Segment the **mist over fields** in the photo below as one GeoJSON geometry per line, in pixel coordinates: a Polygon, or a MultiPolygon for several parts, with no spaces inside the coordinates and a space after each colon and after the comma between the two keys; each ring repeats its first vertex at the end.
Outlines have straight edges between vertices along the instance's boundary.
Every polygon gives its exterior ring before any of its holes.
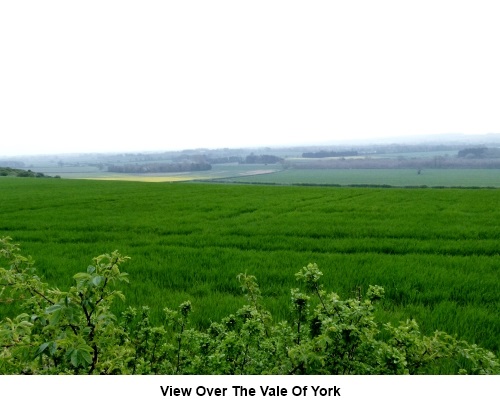
{"type": "Polygon", "coordinates": [[[338,149],[343,150],[354,148],[365,151],[372,151],[377,149],[386,150],[390,149],[409,150],[414,149],[419,150],[435,148],[439,150],[443,146],[455,149],[471,146],[481,146],[500,147],[500,133],[468,135],[458,133],[456,134],[444,134],[390,137],[365,138],[361,137],[349,139],[343,138],[336,139],[334,137],[329,141],[312,142],[307,140],[286,142],[271,142],[258,146],[239,138],[239,146],[225,147],[201,147],[171,148],[168,141],[164,141],[165,147],[152,150],[133,147],[123,147],[118,141],[116,150],[108,148],[101,148],[97,145],[89,145],[87,150],[76,150],[69,145],[62,147],[53,147],[54,151],[50,151],[50,147],[46,147],[43,152],[34,152],[29,149],[25,152],[0,149],[0,159],[6,161],[13,158],[23,158],[28,161],[30,158],[43,156],[46,158],[64,156],[106,155],[129,154],[183,153],[191,151],[239,151],[280,150],[289,152],[306,151],[312,151],[324,149],[338,149]]]}

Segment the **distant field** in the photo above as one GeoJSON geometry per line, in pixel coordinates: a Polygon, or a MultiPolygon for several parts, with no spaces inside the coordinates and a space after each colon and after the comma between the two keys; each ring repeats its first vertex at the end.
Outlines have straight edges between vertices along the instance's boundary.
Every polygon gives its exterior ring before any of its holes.
{"type": "Polygon", "coordinates": [[[248,183],[269,183],[289,185],[296,184],[341,185],[387,185],[401,187],[407,186],[450,187],[500,187],[500,170],[496,169],[424,169],[419,175],[417,170],[409,169],[289,169],[270,174],[233,179],[227,180],[248,183]]]}
{"type": "Polygon", "coordinates": [[[121,180],[151,182],[171,182],[199,180],[209,180],[247,176],[266,173],[271,173],[278,170],[282,170],[281,165],[247,164],[225,164],[213,165],[213,170],[172,173],[149,173],[145,174],[123,173],[114,173],[99,169],[96,165],[63,166],[61,167],[56,164],[44,165],[37,165],[30,167],[32,171],[41,172],[49,176],[59,176],[66,179],[88,179],[111,180],[121,180]]]}
{"type": "Polygon", "coordinates": [[[453,156],[457,156],[459,149],[452,149],[448,150],[439,150],[426,152],[424,151],[415,152],[395,153],[385,153],[369,155],[373,158],[397,158],[395,159],[403,158],[407,159],[416,158],[425,158],[441,156],[446,156],[444,157],[453,156]]]}
{"type": "Polygon", "coordinates": [[[324,273],[324,287],[350,297],[359,287],[365,292],[370,283],[385,286],[386,296],[378,316],[381,320],[394,322],[415,316],[426,334],[439,329],[485,346],[499,353],[500,319],[499,277],[500,251],[500,196],[497,190],[386,189],[311,187],[285,187],[176,183],[169,184],[132,182],[48,179],[0,178],[0,235],[8,235],[21,244],[24,254],[34,256],[39,269],[50,282],[63,288],[69,285],[73,274],[86,269],[92,257],[116,249],[133,258],[123,269],[130,273],[131,285],[123,288],[128,300],[119,309],[129,305],[150,305],[157,321],[164,306],[176,307],[182,301],[190,299],[194,306],[193,321],[203,326],[234,311],[244,302],[235,275],[246,271],[257,276],[268,305],[277,319],[285,319],[288,311],[290,289],[297,286],[293,274],[310,262],[316,262],[324,273]]]}
{"type": "Polygon", "coordinates": [[[59,176],[66,179],[84,179],[119,180],[149,182],[171,182],[204,181],[272,184],[291,185],[297,184],[336,185],[365,185],[405,187],[418,187],[422,186],[433,187],[500,187],[500,169],[423,169],[419,175],[415,169],[284,169],[282,164],[213,164],[211,170],[203,171],[172,173],[158,173],[136,174],[114,173],[99,169],[97,165],[68,165],[60,166],[55,163],[49,164],[45,163],[29,167],[32,171],[44,173],[49,176],[59,176]]]}

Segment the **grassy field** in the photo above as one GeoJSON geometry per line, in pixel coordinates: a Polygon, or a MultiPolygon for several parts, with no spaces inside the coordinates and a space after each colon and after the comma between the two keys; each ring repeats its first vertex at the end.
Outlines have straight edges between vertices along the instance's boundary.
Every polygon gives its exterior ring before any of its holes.
{"type": "Polygon", "coordinates": [[[175,173],[149,173],[145,174],[135,173],[118,173],[101,170],[95,165],[68,165],[60,166],[55,163],[39,163],[35,162],[35,165],[30,166],[30,170],[43,173],[49,176],[58,176],[65,179],[110,180],[140,181],[147,182],[181,182],[197,180],[204,180],[202,181],[251,176],[264,173],[271,173],[282,169],[281,165],[249,164],[221,164],[213,165],[212,170],[204,171],[181,172],[175,173]]]}
{"type": "MultiPolygon", "coordinates": [[[[193,321],[203,326],[235,311],[244,301],[235,276],[244,271],[257,276],[268,305],[276,319],[285,319],[288,311],[290,289],[297,286],[293,275],[303,266],[316,261],[324,274],[324,286],[347,297],[360,287],[364,292],[370,284],[381,284],[386,290],[386,298],[378,315],[381,320],[395,322],[414,316],[426,333],[439,329],[484,346],[498,353],[500,349],[500,301],[498,293],[500,255],[500,196],[496,190],[399,189],[263,186],[174,183],[170,184],[133,182],[49,179],[0,178],[0,236],[8,235],[21,245],[24,254],[34,256],[40,271],[49,282],[63,288],[69,285],[73,274],[85,270],[93,256],[116,249],[132,258],[123,269],[130,274],[131,284],[123,288],[128,300],[118,310],[128,305],[149,305],[158,321],[164,306],[175,306],[189,298],[194,306],[193,321]]],[[[6,315],[10,308],[4,307],[0,310],[6,315]]]]}
{"type": "Polygon", "coordinates": [[[276,184],[290,185],[295,184],[340,185],[388,185],[398,187],[412,186],[445,187],[500,187],[500,170],[496,169],[423,169],[419,175],[414,169],[309,169],[305,170],[295,169],[290,169],[282,171],[258,176],[247,176],[243,178],[233,178],[226,181],[249,183],[276,184]]]}

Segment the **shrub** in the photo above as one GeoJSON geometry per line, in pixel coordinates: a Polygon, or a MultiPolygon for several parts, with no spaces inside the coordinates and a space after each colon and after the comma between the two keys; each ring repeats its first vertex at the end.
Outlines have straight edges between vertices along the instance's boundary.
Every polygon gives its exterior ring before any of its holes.
{"type": "Polygon", "coordinates": [[[297,280],[304,288],[291,290],[290,322],[274,323],[269,311],[263,307],[260,290],[254,276],[241,274],[237,277],[249,303],[218,322],[214,322],[205,330],[190,328],[189,317],[193,307],[188,300],[175,309],[164,309],[164,322],[158,326],[150,324],[148,307],[130,308],[117,316],[111,311],[112,300],[125,298],[116,287],[119,283],[128,282],[128,275],[119,269],[129,258],[116,252],[95,257],[85,272],[74,275],[74,285],[67,291],[52,288],[37,277],[32,258],[21,256],[19,247],[4,237],[0,242],[0,257],[6,261],[7,267],[0,267],[0,301],[24,310],[19,315],[0,321],[0,374],[349,374],[428,374],[441,372],[443,364],[453,365],[458,373],[487,374],[500,374],[500,363],[491,352],[457,339],[443,332],[436,332],[431,336],[423,336],[414,320],[408,320],[397,325],[380,325],[375,321],[374,311],[378,301],[383,298],[384,290],[379,286],[371,286],[365,295],[344,300],[334,293],[326,293],[320,284],[322,273],[315,264],[310,264],[296,273],[297,280]]]}

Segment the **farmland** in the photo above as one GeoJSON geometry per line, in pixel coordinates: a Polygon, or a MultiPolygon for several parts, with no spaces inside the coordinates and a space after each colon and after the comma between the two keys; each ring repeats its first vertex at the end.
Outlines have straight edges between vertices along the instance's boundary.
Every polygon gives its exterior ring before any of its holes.
{"type": "Polygon", "coordinates": [[[174,307],[188,299],[194,303],[193,321],[205,327],[210,320],[218,320],[236,309],[244,302],[235,275],[245,272],[256,275],[268,306],[276,319],[287,318],[290,289],[296,287],[294,274],[309,262],[316,262],[324,273],[323,284],[345,297],[367,289],[370,284],[382,285],[386,290],[386,297],[377,315],[381,321],[394,323],[413,316],[426,334],[439,329],[484,346],[498,354],[500,329],[498,288],[499,282],[500,215],[498,190],[399,189],[263,186],[176,183],[172,184],[58,179],[0,178],[0,235],[9,235],[20,245],[24,254],[33,256],[41,273],[52,284],[64,288],[70,284],[74,273],[85,270],[93,256],[116,249],[133,259],[123,267],[130,274],[131,284],[122,288],[128,300],[116,310],[124,309],[128,305],[149,305],[158,321],[164,306],[174,307]]]}
{"type": "Polygon", "coordinates": [[[500,143],[492,143],[481,147],[468,144],[401,144],[359,145],[355,147],[337,147],[332,149],[310,146],[299,147],[232,149],[204,149],[157,152],[54,155],[27,156],[0,160],[1,165],[66,179],[86,179],[155,182],[210,182],[297,185],[407,187],[500,187],[500,143]]]}
{"type": "Polygon", "coordinates": [[[230,178],[242,178],[248,176],[253,177],[258,174],[267,174],[282,170],[281,165],[247,164],[224,164],[214,165],[213,169],[209,171],[175,172],[171,173],[149,173],[145,174],[131,173],[120,173],[104,171],[94,165],[86,164],[80,164],[60,167],[56,164],[43,162],[37,164],[31,168],[50,176],[57,176],[67,179],[106,180],[140,181],[145,182],[174,182],[197,181],[206,181],[230,178]]]}
{"type": "Polygon", "coordinates": [[[363,185],[401,187],[500,187],[500,169],[428,169],[419,171],[412,169],[310,169],[305,170],[297,169],[287,169],[266,174],[241,177],[235,177],[219,180],[225,182],[295,185],[325,185],[356,186],[363,185]]]}

